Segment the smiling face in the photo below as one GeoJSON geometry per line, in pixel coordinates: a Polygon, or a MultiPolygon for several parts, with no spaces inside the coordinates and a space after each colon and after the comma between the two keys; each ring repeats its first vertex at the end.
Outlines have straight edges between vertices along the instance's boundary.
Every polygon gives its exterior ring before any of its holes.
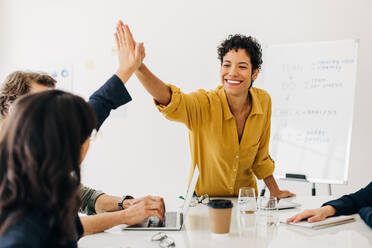
{"type": "Polygon", "coordinates": [[[257,68],[252,74],[252,65],[249,57],[244,49],[238,49],[237,51],[233,49],[228,52],[224,55],[222,63],[220,73],[223,86],[227,95],[236,96],[241,96],[245,97],[248,95],[248,91],[251,85],[252,80],[256,80],[259,71],[257,68]]]}

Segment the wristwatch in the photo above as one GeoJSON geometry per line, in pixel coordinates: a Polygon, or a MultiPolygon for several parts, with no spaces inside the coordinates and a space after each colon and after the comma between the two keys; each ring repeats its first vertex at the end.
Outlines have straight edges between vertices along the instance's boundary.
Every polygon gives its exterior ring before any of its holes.
{"type": "Polygon", "coordinates": [[[123,195],[118,202],[118,206],[119,210],[123,210],[124,209],[123,204],[124,201],[128,199],[133,199],[135,198],[129,195],[123,195]]]}

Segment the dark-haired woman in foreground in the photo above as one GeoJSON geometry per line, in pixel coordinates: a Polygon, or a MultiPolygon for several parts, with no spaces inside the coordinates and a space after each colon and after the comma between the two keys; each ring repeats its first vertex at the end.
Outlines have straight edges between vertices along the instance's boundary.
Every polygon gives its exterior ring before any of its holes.
{"type": "Polygon", "coordinates": [[[21,98],[12,106],[12,110],[5,122],[1,131],[0,142],[0,247],[77,247],[77,241],[83,233],[83,228],[77,215],[80,203],[79,191],[80,181],[80,163],[84,158],[89,147],[89,138],[96,125],[96,117],[91,107],[81,98],[65,92],[56,90],[52,90],[31,95],[21,98]]]}
{"type": "MultiPolygon", "coordinates": [[[[164,208],[165,210],[163,199],[159,197],[149,196],[132,199],[131,195],[125,194],[121,197],[106,194],[101,191],[83,186],[80,188],[81,200],[81,211],[90,216],[79,216],[84,229],[84,235],[101,232],[119,224],[124,224],[131,225],[139,223],[150,216],[158,216],[159,220],[163,218],[164,208]]],[[[122,33],[125,31],[117,29],[118,33],[116,40],[119,47],[118,51],[119,65],[117,72],[89,98],[89,102],[97,116],[97,124],[96,129],[98,130],[113,109],[115,109],[128,102],[132,99],[125,86],[127,81],[142,62],[145,55],[143,45],[139,44],[133,52],[122,49],[126,46],[122,33]]],[[[57,82],[51,76],[42,73],[26,71],[16,71],[7,76],[0,88],[0,129],[2,124],[11,110],[13,102],[22,96],[47,90],[54,89],[57,82]]],[[[100,180],[99,176],[96,180],[100,180]]]]}
{"type": "MultiPolygon", "coordinates": [[[[254,38],[241,35],[234,35],[225,40],[218,49],[218,54],[221,64],[220,74],[222,85],[211,91],[200,90],[189,94],[184,94],[176,87],[172,85],[167,85],[159,79],[143,64],[136,70],[136,75],[148,92],[154,97],[157,107],[168,119],[184,123],[190,131],[190,147],[193,166],[198,165],[200,174],[196,190],[197,195],[206,194],[213,196],[233,196],[238,194],[240,187],[247,186],[257,188],[255,177],[264,180],[272,195],[281,198],[295,195],[287,191],[281,191],[278,186],[273,176],[274,168],[274,163],[269,154],[270,125],[271,121],[271,100],[269,94],[263,90],[252,87],[253,81],[257,78],[262,62],[261,46],[254,38]]],[[[136,44],[127,25],[121,24],[127,31],[130,43],[136,44]]]]}

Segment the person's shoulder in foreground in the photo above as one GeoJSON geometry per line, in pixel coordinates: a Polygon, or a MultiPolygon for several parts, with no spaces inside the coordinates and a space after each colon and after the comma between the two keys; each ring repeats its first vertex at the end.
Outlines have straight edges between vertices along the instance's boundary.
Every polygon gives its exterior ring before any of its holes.
{"type": "MultiPolygon", "coordinates": [[[[5,232],[0,238],[0,248],[44,248],[54,247],[73,248],[77,248],[77,241],[73,240],[69,241],[62,245],[58,244],[58,239],[53,235],[52,231],[48,227],[45,218],[39,214],[29,214],[18,220],[15,224],[8,228],[5,232]]],[[[79,238],[82,234],[83,230],[80,222],[78,218],[76,218],[76,227],[79,238]]]]}

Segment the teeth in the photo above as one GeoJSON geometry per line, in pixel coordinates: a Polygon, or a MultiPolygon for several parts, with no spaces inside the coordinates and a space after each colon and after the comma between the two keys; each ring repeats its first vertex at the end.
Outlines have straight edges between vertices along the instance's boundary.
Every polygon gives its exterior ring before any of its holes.
{"type": "Polygon", "coordinates": [[[240,82],[241,81],[237,81],[227,80],[228,83],[233,84],[239,84],[240,82]]]}

